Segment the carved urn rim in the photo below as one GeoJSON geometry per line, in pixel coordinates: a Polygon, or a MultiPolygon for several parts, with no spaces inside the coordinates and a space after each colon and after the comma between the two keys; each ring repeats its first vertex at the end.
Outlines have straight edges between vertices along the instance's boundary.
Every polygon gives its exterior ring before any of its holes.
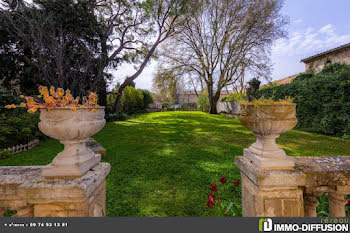
{"type": "Polygon", "coordinates": [[[255,103],[243,103],[245,104],[240,104],[240,106],[254,106],[256,108],[258,108],[260,106],[294,106],[298,105],[295,103],[291,103],[287,104],[283,103],[273,103],[275,104],[264,103],[260,104],[260,103],[256,106],[253,104],[255,103]]]}
{"type": "MultiPolygon", "coordinates": [[[[103,106],[98,106],[100,107],[76,107],[76,110],[81,109],[104,109],[107,107],[103,106]]],[[[68,110],[72,111],[72,108],[74,107],[55,107],[51,109],[48,111],[59,110],[68,110]]],[[[48,110],[48,109],[46,106],[45,108],[41,108],[40,110],[48,110]]]]}

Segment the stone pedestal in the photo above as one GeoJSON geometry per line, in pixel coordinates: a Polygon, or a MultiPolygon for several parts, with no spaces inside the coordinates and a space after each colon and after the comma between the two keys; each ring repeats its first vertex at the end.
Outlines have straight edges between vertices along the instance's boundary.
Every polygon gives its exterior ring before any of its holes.
{"type": "Polygon", "coordinates": [[[245,217],[258,217],[262,216],[271,217],[304,217],[303,192],[299,185],[305,184],[305,176],[302,172],[286,170],[263,170],[254,165],[252,162],[243,156],[237,156],[235,160],[237,167],[241,170],[242,192],[242,215],[245,217]]]}
{"type": "Polygon", "coordinates": [[[99,163],[81,177],[74,179],[45,179],[42,175],[42,166],[14,166],[0,167],[0,217],[6,209],[18,211],[15,216],[22,217],[76,217],[99,216],[105,216],[106,212],[105,201],[105,179],[110,170],[110,165],[107,163],[99,163]]]}
{"type": "Polygon", "coordinates": [[[107,155],[106,149],[101,146],[96,140],[90,137],[86,143],[86,146],[96,154],[100,154],[102,157],[106,157],[107,155]]]}
{"type": "Polygon", "coordinates": [[[262,156],[251,153],[250,148],[248,149],[244,149],[243,152],[244,157],[252,163],[256,165],[258,167],[263,170],[282,170],[280,169],[288,170],[292,170],[295,164],[293,160],[289,159],[289,157],[285,155],[280,155],[275,157],[271,156],[262,156]]]}

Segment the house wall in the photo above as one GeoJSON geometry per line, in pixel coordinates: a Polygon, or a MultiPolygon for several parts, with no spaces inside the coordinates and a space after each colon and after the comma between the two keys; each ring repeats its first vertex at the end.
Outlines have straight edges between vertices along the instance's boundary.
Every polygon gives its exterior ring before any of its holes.
{"type": "Polygon", "coordinates": [[[198,98],[196,94],[177,94],[177,103],[181,105],[183,104],[192,103],[196,103],[198,98]]]}
{"type": "Polygon", "coordinates": [[[350,65],[350,48],[345,48],[345,49],[338,51],[332,53],[326,54],[320,57],[317,57],[309,61],[305,62],[305,71],[306,71],[313,68],[316,73],[320,71],[321,71],[329,59],[331,62],[332,63],[341,63],[345,62],[345,63],[350,65]]]}
{"type": "MultiPolygon", "coordinates": [[[[177,103],[181,105],[184,104],[193,103],[197,103],[197,100],[198,98],[196,94],[192,94],[191,92],[191,94],[187,93],[188,94],[177,94],[177,103]]],[[[221,93],[220,98],[219,96],[219,100],[220,102],[222,98],[229,96],[229,94],[225,93],[221,93]]]]}

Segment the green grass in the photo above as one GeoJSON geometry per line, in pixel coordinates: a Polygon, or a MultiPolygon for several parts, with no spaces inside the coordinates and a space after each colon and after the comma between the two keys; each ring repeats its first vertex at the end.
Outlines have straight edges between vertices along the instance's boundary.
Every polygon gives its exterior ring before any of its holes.
{"type": "MultiPolygon", "coordinates": [[[[142,114],[135,116],[126,121],[108,123],[101,132],[94,136],[101,145],[107,149],[107,157],[103,161],[111,163],[111,171],[107,178],[107,215],[112,216],[224,216],[223,211],[219,211],[214,208],[208,209],[206,205],[210,182],[219,184],[218,180],[221,176],[225,176],[232,187],[231,181],[240,179],[239,171],[234,164],[234,156],[242,154],[242,149],[248,147],[256,138],[235,119],[229,119],[216,115],[211,115],[200,112],[161,112],[157,113],[142,114]]],[[[350,155],[350,140],[324,136],[294,130],[280,136],[277,141],[288,154],[294,156],[305,155],[309,156],[340,155],[350,155]]],[[[41,143],[39,147],[14,155],[9,158],[0,160],[0,165],[47,165],[63,147],[56,140],[46,140],[41,143]]],[[[228,188],[233,204],[232,211],[236,216],[241,214],[241,201],[239,188],[228,188]]]]}

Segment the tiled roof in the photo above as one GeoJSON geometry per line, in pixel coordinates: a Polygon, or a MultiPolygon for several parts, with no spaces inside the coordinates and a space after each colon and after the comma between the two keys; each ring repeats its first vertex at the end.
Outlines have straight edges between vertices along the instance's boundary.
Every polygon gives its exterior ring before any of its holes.
{"type": "Polygon", "coordinates": [[[328,50],[312,56],[302,59],[301,62],[305,62],[304,63],[317,57],[318,57],[334,52],[338,51],[342,49],[347,48],[349,47],[350,49],[350,43],[346,43],[348,44],[345,44],[341,46],[328,50]]]}

